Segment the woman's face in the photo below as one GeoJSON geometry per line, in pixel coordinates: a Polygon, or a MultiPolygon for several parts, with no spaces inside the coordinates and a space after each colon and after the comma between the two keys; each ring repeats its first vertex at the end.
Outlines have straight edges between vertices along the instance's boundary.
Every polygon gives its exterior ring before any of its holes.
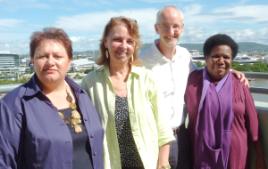
{"type": "Polygon", "coordinates": [[[34,56],[31,61],[32,61],[35,72],[37,76],[41,83],[47,86],[47,85],[63,81],[68,70],[71,62],[71,60],[68,55],[66,50],[62,43],[59,42],[54,40],[43,40],[40,44],[36,49],[34,55],[34,56]]]}
{"type": "Polygon", "coordinates": [[[104,46],[108,49],[110,57],[110,63],[129,63],[130,58],[132,57],[134,52],[135,46],[135,42],[134,40],[129,33],[127,28],[125,25],[121,24],[122,25],[117,25],[112,28],[105,40],[104,46]]]}
{"type": "Polygon", "coordinates": [[[221,80],[229,71],[231,67],[232,59],[232,49],[227,45],[220,45],[216,46],[212,49],[210,54],[206,57],[206,66],[209,74],[212,79],[212,80],[217,81],[221,80]]]}

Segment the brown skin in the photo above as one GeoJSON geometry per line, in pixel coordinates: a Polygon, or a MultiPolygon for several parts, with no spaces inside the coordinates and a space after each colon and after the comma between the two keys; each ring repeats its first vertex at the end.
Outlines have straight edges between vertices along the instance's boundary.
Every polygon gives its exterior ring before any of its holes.
{"type": "Polygon", "coordinates": [[[212,49],[210,54],[206,57],[206,65],[210,78],[216,83],[222,79],[230,70],[232,62],[232,50],[229,46],[225,45],[220,45],[216,46],[212,49]]]}
{"type": "Polygon", "coordinates": [[[135,46],[135,42],[134,40],[129,33],[129,31],[125,24],[120,24],[122,25],[117,25],[112,28],[105,40],[105,47],[108,49],[110,57],[110,67],[119,64],[120,66],[124,65],[128,67],[128,65],[130,62],[132,55],[133,57],[135,46]]]}
{"type": "Polygon", "coordinates": [[[133,38],[132,38],[126,25],[122,24],[113,27],[110,31],[108,35],[105,39],[105,44],[104,42],[105,47],[109,52],[110,61],[109,65],[110,77],[114,91],[118,96],[125,97],[127,96],[127,83],[126,81],[128,77],[128,75],[130,71],[130,67],[131,57],[133,56],[135,47],[135,42],[133,38]]]}
{"type": "Polygon", "coordinates": [[[45,38],[36,49],[36,50],[32,59],[31,57],[31,61],[36,74],[40,82],[43,89],[44,90],[51,90],[55,88],[57,86],[64,86],[64,79],[67,73],[71,63],[71,60],[67,53],[67,51],[62,43],[59,42],[54,40],[46,39],[45,38]]]}
{"type": "MultiPolygon", "coordinates": [[[[230,70],[232,62],[232,52],[231,48],[227,45],[218,45],[213,48],[211,52],[206,58],[206,66],[210,77],[215,84],[217,84],[230,70]]],[[[254,142],[255,146],[256,154],[257,158],[256,159],[256,169],[264,169],[266,168],[265,164],[264,155],[261,145],[260,141],[259,140],[256,142],[254,142]]],[[[238,74],[241,72],[235,72],[238,74]]]]}
{"type": "Polygon", "coordinates": [[[71,58],[68,54],[66,49],[62,43],[58,41],[51,39],[44,39],[39,45],[36,49],[33,57],[31,60],[34,69],[43,93],[43,94],[47,96],[53,105],[58,109],[62,109],[66,108],[70,106],[70,102],[66,98],[67,95],[66,92],[68,90],[73,100],[75,100],[70,88],[64,80],[70,66],[71,62],[71,58]]]}

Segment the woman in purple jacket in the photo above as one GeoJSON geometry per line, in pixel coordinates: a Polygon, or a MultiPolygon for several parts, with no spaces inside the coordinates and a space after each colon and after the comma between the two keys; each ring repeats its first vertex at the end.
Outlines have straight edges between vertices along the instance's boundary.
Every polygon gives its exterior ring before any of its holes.
{"type": "Polygon", "coordinates": [[[0,102],[0,169],[103,169],[102,151],[103,131],[98,114],[89,99],[86,93],[73,81],[66,76],[68,70],[72,59],[72,46],[71,41],[67,35],[62,29],[54,28],[47,28],[40,32],[36,32],[32,35],[30,45],[30,52],[31,60],[35,73],[29,81],[7,94],[0,102]]]}
{"type": "Polygon", "coordinates": [[[248,151],[248,140],[250,140],[258,146],[258,121],[257,114],[252,97],[248,88],[244,85],[230,72],[231,64],[237,53],[238,47],[235,41],[230,37],[224,34],[217,34],[207,39],[203,49],[206,62],[206,66],[204,69],[195,71],[190,74],[185,95],[185,101],[187,110],[189,117],[189,129],[192,141],[194,169],[245,169],[248,151]]]}

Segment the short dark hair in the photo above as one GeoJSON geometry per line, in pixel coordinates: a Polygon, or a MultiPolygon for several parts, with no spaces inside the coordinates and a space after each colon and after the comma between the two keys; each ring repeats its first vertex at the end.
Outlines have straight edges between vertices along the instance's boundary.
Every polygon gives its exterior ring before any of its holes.
{"type": "Polygon", "coordinates": [[[236,56],[238,52],[238,44],[229,36],[225,34],[215,34],[207,39],[204,44],[203,49],[203,53],[205,58],[211,53],[212,49],[216,46],[222,45],[226,45],[230,47],[232,51],[232,58],[233,60],[236,56]]]}
{"type": "Polygon", "coordinates": [[[36,48],[40,45],[43,40],[54,40],[62,44],[66,50],[69,58],[72,59],[73,55],[72,43],[66,32],[63,29],[51,27],[47,27],[49,28],[45,28],[41,31],[33,32],[33,33],[30,40],[30,57],[33,58],[35,53],[36,48]]]}

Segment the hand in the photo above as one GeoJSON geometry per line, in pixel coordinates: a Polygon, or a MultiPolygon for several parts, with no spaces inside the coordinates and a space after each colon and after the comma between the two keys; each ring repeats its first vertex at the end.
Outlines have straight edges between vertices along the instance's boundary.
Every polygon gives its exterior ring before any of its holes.
{"type": "Polygon", "coordinates": [[[244,73],[233,69],[230,69],[230,70],[240,81],[242,83],[246,86],[249,87],[249,85],[250,87],[249,82],[244,73]]]}
{"type": "Polygon", "coordinates": [[[161,146],[159,150],[159,154],[158,159],[157,169],[169,169],[171,168],[168,161],[169,155],[170,145],[168,144],[164,144],[166,145],[161,146]]]}

